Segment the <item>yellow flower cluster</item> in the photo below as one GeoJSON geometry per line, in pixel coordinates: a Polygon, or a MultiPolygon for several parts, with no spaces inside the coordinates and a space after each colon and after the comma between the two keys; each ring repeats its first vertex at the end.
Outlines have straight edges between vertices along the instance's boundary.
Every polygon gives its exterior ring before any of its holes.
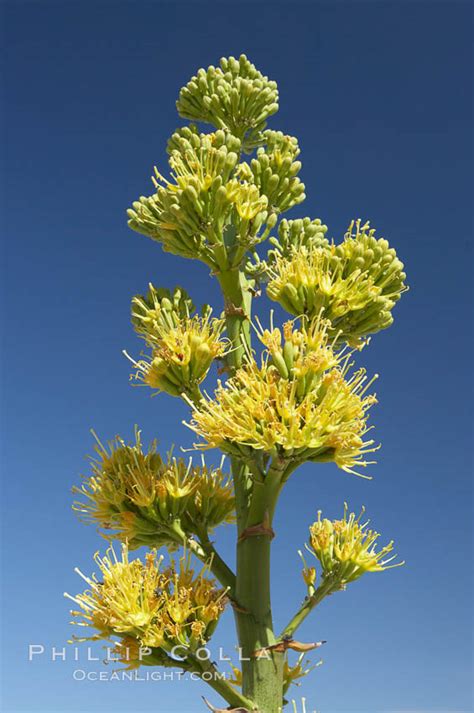
{"type": "Polygon", "coordinates": [[[299,462],[307,460],[333,461],[341,468],[352,473],[355,466],[367,466],[363,455],[374,450],[372,440],[363,441],[367,430],[367,411],[376,402],[375,395],[364,395],[373,380],[367,381],[365,370],[360,369],[349,376],[350,354],[336,353],[329,337],[327,323],[319,319],[296,329],[293,323],[286,324],[282,333],[277,329],[262,332],[261,338],[269,353],[263,356],[260,366],[253,362],[246,365],[224,384],[220,383],[213,399],[208,398],[195,407],[190,428],[204,439],[205,443],[195,444],[200,448],[218,447],[228,453],[246,458],[256,449],[299,462]]]}
{"type": "Polygon", "coordinates": [[[81,496],[81,500],[74,503],[73,508],[86,521],[97,525],[106,531],[105,537],[128,541],[130,548],[134,549],[143,545],[154,546],[164,545],[175,547],[183,543],[183,537],[202,529],[208,531],[223,523],[232,522],[235,504],[232,483],[220,468],[210,469],[203,462],[200,467],[169,456],[165,462],[158,453],[155,440],[146,453],[143,449],[139,430],[136,430],[136,443],[128,446],[119,436],[106,449],[97,438],[96,458],[91,459],[92,473],[80,487],[74,487],[73,491],[81,496]]]}
{"type": "Polygon", "coordinates": [[[386,328],[393,322],[392,309],[406,288],[404,282],[406,276],[401,262],[385,239],[375,239],[375,231],[370,229],[369,223],[362,225],[360,221],[351,224],[343,242],[338,245],[315,244],[301,247],[287,254],[277,254],[269,270],[268,297],[280,303],[290,314],[313,316],[321,314],[330,321],[332,334],[337,334],[339,341],[345,341],[354,346],[359,345],[368,335],[386,328]]]}
{"type": "Polygon", "coordinates": [[[227,342],[219,338],[225,325],[222,320],[194,316],[184,320],[176,327],[161,332],[161,336],[149,357],[133,362],[136,368],[133,377],[144,384],[158,391],[163,391],[174,396],[179,396],[184,393],[191,395],[196,394],[196,388],[205,378],[214,360],[223,357],[227,350],[227,342]]]}
{"type": "Polygon", "coordinates": [[[205,568],[196,577],[188,557],[182,556],[177,565],[173,560],[168,568],[161,568],[162,558],[157,559],[156,550],[147,554],[144,563],[138,558],[130,562],[127,547],[123,545],[120,559],[111,547],[102,558],[97,552],[94,559],[101,572],[101,581],[95,575],[88,577],[76,570],[89,586],[85,591],[75,596],[64,594],[79,607],[70,613],[76,618],[71,624],[95,629],[96,633],[90,637],[75,638],[80,641],[120,637],[122,650],[129,649],[129,660],[137,664],[137,648],[150,647],[155,659],[172,653],[174,647],[180,647],[178,655],[186,655],[207,641],[212,634],[226,603],[225,591],[217,589],[214,580],[207,578],[205,568]]]}
{"type": "Polygon", "coordinates": [[[214,270],[218,271],[239,264],[245,252],[266,238],[276,221],[276,216],[269,218],[267,197],[260,192],[254,181],[238,180],[236,171],[240,141],[235,137],[221,130],[210,134],[200,134],[191,128],[174,134],[169,143],[170,153],[171,181],[166,180],[155,167],[154,184],[157,192],[149,197],[141,197],[128,212],[130,228],[161,242],[165,250],[184,257],[201,259],[214,270]]]}
{"type": "Polygon", "coordinates": [[[345,502],[343,519],[332,521],[325,519],[321,519],[321,511],[318,512],[318,519],[310,528],[310,537],[308,549],[316,556],[322,567],[324,577],[330,577],[342,585],[356,580],[366,572],[376,572],[402,565],[403,561],[392,565],[388,564],[395,559],[396,555],[383,559],[393,551],[393,540],[377,552],[377,541],[380,535],[375,531],[368,528],[369,521],[361,523],[364,507],[357,518],[353,512],[348,515],[348,507],[345,502]]]}
{"type": "Polygon", "coordinates": [[[209,309],[201,316],[195,315],[191,316],[192,302],[184,291],[177,287],[172,296],[167,290],[158,290],[150,285],[148,296],[135,296],[132,301],[132,321],[136,330],[151,350],[151,355],[137,361],[130,359],[137,369],[133,377],[144,384],[159,391],[164,391],[173,396],[179,396],[185,393],[191,396],[196,395],[198,386],[205,378],[214,359],[223,357],[228,349],[228,341],[221,337],[225,320],[213,318],[209,309]]]}

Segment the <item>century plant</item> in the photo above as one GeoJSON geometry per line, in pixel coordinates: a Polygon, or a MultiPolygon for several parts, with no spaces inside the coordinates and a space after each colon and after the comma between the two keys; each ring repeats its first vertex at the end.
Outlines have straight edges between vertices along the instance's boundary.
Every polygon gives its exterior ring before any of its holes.
{"type": "Polygon", "coordinates": [[[117,437],[104,446],[97,436],[90,474],[78,488],[74,508],[84,520],[96,524],[108,541],[119,540],[119,555],[112,543],[104,556],[95,555],[100,575],[84,576],[88,589],[75,597],[75,623],[94,629],[91,639],[113,639],[119,659],[132,668],[140,665],[175,667],[198,674],[218,692],[231,709],[277,713],[285,706],[290,685],[310,672],[303,655],[321,642],[301,643],[294,638],[299,625],[325,597],[342,590],[365,573],[393,568],[392,543],[378,548],[378,534],[344,505],[343,519],[318,518],[310,526],[302,572],[305,600],[281,632],[274,625],[270,581],[270,561],[276,507],[285,483],[303,463],[334,463],[349,474],[363,475],[377,446],[370,433],[369,411],[376,402],[372,378],[353,364],[371,336],[391,325],[393,308],[406,288],[403,265],[386,239],[377,237],[367,221],[352,220],[341,242],[330,239],[327,226],[318,218],[282,218],[283,213],[301,204],[305,197],[297,139],[267,127],[267,121],[278,109],[278,87],[244,57],[220,59],[220,66],[199,70],[179,93],[177,113],[192,123],[175,130],[168,143],[170,177],[154,169],[152,195],[140,197],[128,211],[129,225],[175,255],[202,261],[221,287],[224,311],[214,314],[208,305],[198,311],[182,286],[171,290],[149,284],[146,293],[132,298],[132,322],[144,349],[133,361],[132,381],[184,401],[191,411],[186,424],[196,434],[195,450],[219,449],[225,454],[218,467],[206,465],[202,452],[196,460],[159,453],[156,441],[145,447],[138,427],[131,443],[117,437]],[[226,606],[233,608],[242,662],[226,679],[213,664],[197,654],[210,639],[226,606]],[[220,525],[236,525],[236,566],[227,564],[215,548],[213,531],[220,525]],[[267,318],[252,316],[252,304],[264,290],[275,306],[267,318]],[[220,376],[214,392],[200,390],[215,364],[220,376]],[[129,551],[145,546],[150,549],[143,559],[130,560],[129,551]],[[167,548],[170,561],[165,566],[156,549],[167,548]],[[202,560],[201,572],[195,574],[193,560],[202,560]],[[300,655],[294,663],[288,658],[292,651],[300,655]],[[292,317],[279,319],[284,309],[292,317]]]}

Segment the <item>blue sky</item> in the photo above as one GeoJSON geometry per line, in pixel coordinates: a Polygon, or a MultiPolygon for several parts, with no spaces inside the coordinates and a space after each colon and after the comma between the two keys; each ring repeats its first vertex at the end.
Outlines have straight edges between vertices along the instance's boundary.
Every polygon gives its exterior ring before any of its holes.
{"type": "MultiPolygon", "coordinates": [[[[2,455],[3,469],[3,710],[7,712],[201,711],[205,685],[191,682],[78,682],[71,677],[75,668],[94,670],[98,663],[50,660],[51,646],[62,647],[71,634],[67,602],[61,594],[82,589],[73,566],[91,571],[93,553],[103,544],[94,530],[78,523],[70,510],[70,488],[87,468],[84,457],[91,449],[90,426],[106,439],[120,432],[127,439],[138,422],[147,440],[157,436],[164,451],[172,442],[189,446],[193,435],[179,423],[188,415],[183,405],[165,396],[150,399],[147,390],[130,388],[122,347],[136,353],[140,348],[129,324],[129,299],[151,280],[162,286],[186,285],[197,303],[209,300],[219,310],[219,292],[203,266],[162,252],[160,246],[128,230],[124,211],[137,196],[150,190],[149,176],[154,163],[166,170],[164,144],[180,121],[173,106],[179,89],[200,66],[215,64],[222,55],[246,53],[262,71],[278,81],[282,107],[270,125],[299,137],[308,199],[292,215],[321,217],[338,240],[353,217],[369,218],[405,261],[411,289],[396,309],[394,327],[375,337],[358,361],[381,376],[377,384],[379,403],[371,415],[382,447],[370,482],[349,476],[331,465],[308,465],[293,475],[278,509],[274,547],[275,620],[283,625],[304,596],[297,554],[319,507],[332,518],[340,513],[345,498],[354,509],[365,504],[375,526],[395,541],[407,567],[365,578],[326,601],[301,630],[301,640],[327,639],[322,664],[294,693],[320,712],[471,711],[471,449],[469,423],[472,360],[470,325],[472,270],[470,73],[471,5],[463,2],[206,3],[112,2],[8,2],[3,4],[6,72],[3,168],[4,221],[2,455]],[[28,643],[45,645],[45,655],[28,663],[28,643]]],[[[228,614],[216,634],[215,643],[232,650],[232,618],[228,614]]],[[[221,532],[222,552],[232,560],[232,530],[221,532]]],[[[262,298],[256,309],[264,316],[269,305],[262,298]]]]}

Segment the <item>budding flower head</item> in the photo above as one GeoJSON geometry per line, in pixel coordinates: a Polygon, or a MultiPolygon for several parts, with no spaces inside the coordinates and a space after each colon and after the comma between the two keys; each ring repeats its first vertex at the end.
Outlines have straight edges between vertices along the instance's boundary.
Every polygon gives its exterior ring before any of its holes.
{"type": "Polygon", "coordinates": [[[271,267],[277,258],[282,259],[288,259],[295,253],[303,249],[308,251],[313,248],[328,247],[329,243],[325,236],[328,228],[318,219],[303,218],[292,220],[281,219],[278,226],[278,235],[269,238],[269,242],[272,246],[268,252],[267,260],[261,260],[255,252],[252,259],[249,259],[245,267],[247,274],[255,277],[261,281],[268,281],[271,271],[271,267]]]}
{"type": "Polygon", "coordinates": [[[235,504],[233,489],[230,477],[224,474],[221,468],[209,468],[203,460],[200,466],[172,457],[171,452],[164,461],[157,451],[157,444],[154,440],[146,452],[143,448],[140,431],[136,428],[134,445],[128,445],[119,436],[105,447],[97,438],[96,457],[91,459],[92,475],[84,480],[82,485],[72,489],[81,498],[73,503],[74,510],[87,522],[95,524],[103,530],[105,538],[126,540],[132,550],[143,545],[154,546],[165,545],[172,548],[182,544],[184,534],[193,534],[196,527],[211,530],[221,523],[232,522],[235,504]]]}
{"type": "Polygon", "coordinates": [[[287,220],[285,219],[281,220],[278,227],[278,237],[272,237],[269,241],[273,248],[269,254],[272,259],[277,254],[283,257],[289,257],[303,248],[308,250],[319,247],[328,247],[329,243],[326,237],[325,238],[328,228],[320,219],[311,219],[306,217],[302,219],[287,220]]]}
{"type": "Polygon", "coordinates": [[[228,351],[229,342],[221,337],[225,321],[207,316],[202,318],[197,316],[181,320],[177,326],[169,328],[165,327],[156,329],[159,334],[150,354],[144,358],[137,361],[131,359],[136,369],[131,377],[159,392],[163,391],[177,397],[183,393],[194,395],[197,386],[205,379],[214,359],[222,358],[228,351]]]}
{"type": "Polygon", "coordinates": [[[151,284],[147,296],[135,296],[132,301],[132,322],[137,332],[145,341],[151,352],[142,359],[136,361],[127,355],[137,369],[131,377],[158,391],[164,391],[176,397],[184,393],[194,396],[198,386],[205,378],[214,359],[223,357],[228,351],[229,341],[223,338],[224,320],[211,317],[212,310],[206,305],[203,309],[202,316],[193,315],[194,307],[187,293],[179,287],[172,294],[167,290],[158,290],[151,284]]]}
{"type": "Polygon", "coordinates": [[[207,70],[200,69],[180,92],[177,107],[179,114],[188,119],[210,123],[221,129],[227,129],[230,133],[244,141],[246,149],[258,143],[260,132],[265,128],[267,118],[278,110],[278,92],[276,83],[261,74],[244,54],[237,59],[233,57],[221,58],[219,67],[210,66],[207,70]]]}
{"type": "Polygon", "coordinates": [[[333,334],[338,334],[339,341],[345,341],[354,346],[360,345],[368,335],[386,328],[393,322],[392,309],[406,288],[404,283],[405,277],[402,264],[386,240],[376,238],[368,223],[361,226],[361,220],[351,224],[343,242],[339,245],[312,244],[308,247],[304,246],[285,255],[277,253],[269,271],[270,278],[267,289],[268,296],[279,303],[289,312],[296,315],[304,314],[310,317],[321,313],[330,321],[333,334]]]}
{"type": "Polygon", "coordinates": [[[258,148],[256,157],[249,162],[240,163],[237,170],[239,177],[253,183],[258,189],[259,193],[266,197],[270,213],[279,214],[302,202],[305,198],[305,186],[297,176],[301,168],[301,162],[295,160],[300,152],[296,138],[285,135],[281,132],[267,130],[263,132],[262,139],[264,145],[258,148]]]}
{"type": "Polygon", "coordinates": [[[156,168],[152,179],[156,192],[148,197],[141,197],[128,211],[129,227],[162,243],[164,250],[186,257],[199,259],[215,270],[227,269],[232,258],[233,246],[225,235],[229,222],[236,228],[235,242],[239,248],[234,256],[238,264],[246,250],[265,239],[276,221],[268,221],[267,197],[251,174],[244,178],[238,166],[239,139],[223,131],[206,134],[197,133],[195,128],[175,132],[169,143],[170,180],[166,179],[156,168]],[[263,234],[259,232],[266,220],[269,224],[263,234]]]}
{"type": "MultiPolygon", "coordinates": [[[[178,326],[180,322],[192,316],[195,312],[195,307],[188,293],[182,287],[176,287],[172,292],[165,288],[158,288],[150,283],[147,295],[137,295],[133,297],[131,308],[131,320],[136,333],[150,345],[154,345],[160,340],[162,333],[178,326]]],[[[204,314],[209,313],[209,308],[205,308],[204,314]]]]}
{"type": "Polygon", "coordinates": [[[102,558],[97,552],[94,559],[101,573],[101,581],[94,575],[88,577],[76,570],[88,585],[86,591],[74,597],[65,593],[79,608],[71,613],[78,618],[73,624],[90,627],[97,631],[94,635],[77,640],[107,639],[116,636],[137,642],[139,646],[156,648],[163,653],[172,651],[173,647],[180,645],[191,651],[206,641],[225,607],[225,592],[216,588],[214,580],[207,578],[205,568],[196,576],[191,568],[189,556],[182,556],[177,564],[173,560],[167,568],[162,568],[162,558],[157,558],[156,550],[147,554],[144,563],[139,559],[129,561],[128,548],[124,543],[119,558],[111,546],[102,558]]]}
{"type": "Polygon", "coordinates": [[[366,572],[375,572],[403,565],[404,562],[390,564],[397,556],[385,557],[393,551],[393,540],[377,552],[377,541],[380,536],[376,531],[368,529],[369,521],[361,523],[361,519],[364,513],[364,507],[357,518],[354,513],[348,514],[348,507],[345,502],[343,519],[332,521],[325,519],[321,519],[321,511],[318,512],[318,519],[310,528],[310,537],[308,550],[314,554],[321,563],[324,577],[331,577],[342,585],[357,579],[366,572]]]}
{"type": "Polygon", "coordinates": [[[188,426],[206,441],[195,445],[199,448],[218,447],[232,455],[247,457],[249,448],[260,450],[299,462],[307,460],[333,461],[344,470],[355,473],[354,467],[367,465],[363,455],[374,450],[372,440],[363,441],[367,430],[367,411],[375,402],[375,397],[365,393],[373,381],[368,381],[363,368],[349,376],[350,367],[349,356],[333,351],[324,323],[318,319],[314,324],[296,329],[292,323],[286,326],[283,335],[278,329],[263,333],[261,337],[269,352],[263,355],[260,365],[252,361],[240,369],[224,384],[219,384],[213,399],[209,397],[194,408],[192,421],[188,426]]]}
{"type": "Polygon", "coordinates": [[[230,143],[215,134],[192,134],[184,141],[180,135],[174,135],[170,141],[171,149],[169,159],[171,171],[170,181],[156,169],[152,179],[156,192],[148,197],[141,196],[128,211],[129,227],[162,243],[164,250],[184,257],[200,259],[213,268],[218,268],[222,257],[222,232],[231,210],[231,204],[226,198],[225,183],[230,180],[238,161],[238,155],[230,147],[235,147],[235,138],[230,143]]]}

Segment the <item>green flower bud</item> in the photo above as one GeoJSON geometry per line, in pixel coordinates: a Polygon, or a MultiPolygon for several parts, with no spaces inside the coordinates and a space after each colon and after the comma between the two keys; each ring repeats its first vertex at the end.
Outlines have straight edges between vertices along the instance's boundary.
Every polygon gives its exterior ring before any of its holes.
{"type": "Polygon", "coordinates": [[[260,135],[266,125],[267,118],[278,110],[278,92],[276,83],[263,76],[245,56],[241,55],[238,61],[233,57],[221,59],[219,68],[211,66],[206,70],[200,69],[180,92],[177,107],[179,114],[188,119],[210,123],[220,129],[226,130],[244,142],[244,148],[250,147],[259,141],[260,135]]]}
{"type": "Polygon", "coordinates": [[[281,132],[265,131],[262,137],[266,145],[257,149],[257,156],[249,163],[243,163],[239,165],[237,172],[240,177],[253,182],[258,187],[260,194],[267,196],[270,213],[280,213],[291,208],[304,200],[304,184],[295,176],[301,168],[301,163],[293,160],[300,153],[297,141],[294,137],[286,136],[281,132]]]}

